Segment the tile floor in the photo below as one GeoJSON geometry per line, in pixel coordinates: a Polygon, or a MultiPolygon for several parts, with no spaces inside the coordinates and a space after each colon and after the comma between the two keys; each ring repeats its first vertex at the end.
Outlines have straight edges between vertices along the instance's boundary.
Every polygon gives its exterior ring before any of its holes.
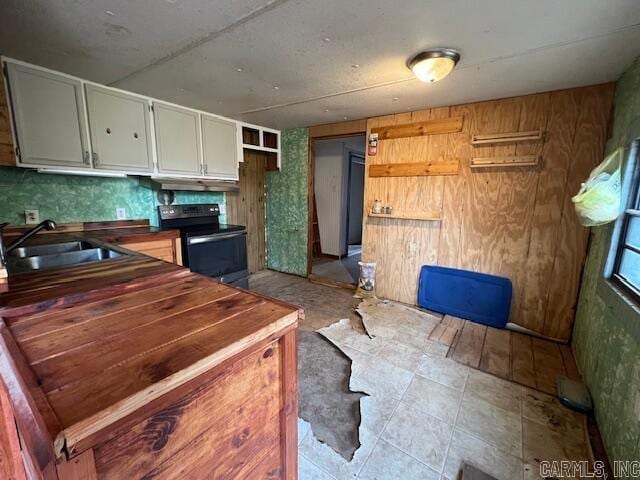
{"type": "Polygon", "coordinates": [[[299,424],[299,480],[388,479],[456,480],[463,462],[471,463],[501,480],[539,480],[539,460],[587,460],[588,453],[582,416],[567,409],[551,396],[462,365],[448,358],[438,344],[428,340],[424,334],[435,322],[428,314],[397,304],[376,309],[374,304],[364,302],[360,309],[368,333],[376,332],[373,338],[352,327],[353,320],[346,319],[319,330],[353,360],[350,389],[369,393],[361,401],[360,447],[349,463],[329,447],[316,440],[308,424],[301,420],[299,424]],[[401,321],[402,328],[388,328],[401,321]]]}

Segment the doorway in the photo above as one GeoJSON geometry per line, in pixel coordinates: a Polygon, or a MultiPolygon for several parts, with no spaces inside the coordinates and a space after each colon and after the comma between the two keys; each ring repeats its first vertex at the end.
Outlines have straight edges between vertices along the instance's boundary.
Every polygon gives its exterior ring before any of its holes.
{"type": "Polygon", "coordinates": [[[324,281],[341,286],[354,286],[358,278],[362,236],[362,227],[364,192],[365,158],[365,134],[337,138],[316,140],[312,143],[313,151],[313,191],[312,256],[310,278],[319,281],[324,281]]]}

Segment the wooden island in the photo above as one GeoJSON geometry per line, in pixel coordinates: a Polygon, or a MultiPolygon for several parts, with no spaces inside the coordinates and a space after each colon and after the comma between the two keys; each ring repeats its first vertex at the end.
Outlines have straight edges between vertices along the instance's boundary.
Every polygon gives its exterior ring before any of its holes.
{"type": "Polygon", "coordinates": [[[95,263],[10,276],[8,292],[0,295],[0,404],[3,408],[5,450],[14,450],[3,466],[14,469],[14,478],[29,478],[58,479],[118,479],[151,478],[172,479],[297,478],[297,446],[296,327],[301,310],[294,306],[216,282],[179,266],[141,255],[132,255],[95,263]]]}

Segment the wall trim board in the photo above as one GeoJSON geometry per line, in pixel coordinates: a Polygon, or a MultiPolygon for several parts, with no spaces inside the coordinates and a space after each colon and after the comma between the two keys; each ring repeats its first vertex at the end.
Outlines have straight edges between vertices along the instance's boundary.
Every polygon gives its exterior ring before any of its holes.
{"type": "Polygon", "coordinates": [[[459,171],[459,161],[446,161],[442,162],[422,162],[400,163],[374,164],[369,167],[369,177],[402,177],[448,175],[457,175],[459,171]]]}
{"type": "Polygon", "coordinates": [[[465,118],[460,131],[422,136],[393,138],[378,143],[377,155],[366,157],[365,211],[369,211],[374,198],[392,206],[395,212],[440,212],[442,222],[396,221],[364,222],[362,260],[378,263],[377,292],[379,296],[411,304],[416,303],[418,271],[425,264],[441,265],[509,277],[515,286],[510,321],[541,334],[567,341],[571,334],[580,275],[588,244],[583,239],[589,231],[579,225],[570,201],[576,187],[602,159],[614,84],[597,85],[448,107],[443,107],[369,118],[367,133],[395,130],[399,126],[453,118],[465,118]],[[407,177],[376,177],[370,174],[381,165],[409,162],[436,162],[445,158],[460,158],[459,175],[407,177]],[[541,157],[545,160],[535,168],[496,168],[471,170],[471,160],[476,157],[541,157]],[[534,132],[548,132],[541,141],[473,145],[470,139],[485,132],[534,132]]]}
{"type": "Polygon", "coordinates": [[[346,136],[350,136],[362,134],[366,133],[366,119],[358,119],[360,120],[355,120],[326,124],[313,126],[309,127],[309,137],[314,139],[325,138],[337,138],[346,136]]]}
{"type": "Polygon", "coordinates": [[[456,117],[447,117],[439,119],[433,119],[420,122],[416,122],[405,124],[401,124],[372,128],[371,131],[372,134],[378,134],[378,140],[388,140],[402,138],[443,134],[460,132],[463,126],[464,120],[462,116],[456,117]]]}

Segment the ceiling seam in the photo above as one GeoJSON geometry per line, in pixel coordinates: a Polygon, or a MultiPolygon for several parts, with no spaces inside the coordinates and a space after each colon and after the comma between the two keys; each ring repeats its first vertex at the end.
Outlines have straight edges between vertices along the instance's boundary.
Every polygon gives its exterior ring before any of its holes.
{"type": "MultiPolygon", "coordinates": [[[[603,37],[617,34],[640,27],[640,23],[636,23],[628,25],[606,32],[578,39],[555,43],[533,48],[512,54],[490,58],[481,62],[477,63],[459,66],[455,71],[481,67],[481,66],[544,51],[560,48],[603,37]]],[[[288,107],[311,102],[365,91],[399,84],[411,81],[419,81],[413,76],[405,78],[361,87],[353,89],[317,96],[285,103],[273,105],[242,111],[235,114],[240,115],[262,112],[275,109],[288,107]]]]}
{"type": "Polygon", "coordinates": [[[190,42],[177,50],[157,59],[150,63],[120,78],[109,83],[108,86],[114,86],[139,74],[144,73],[158,66],[168,62],[178,57],[188,53],[192,50],[214,40],[220,36],[230,32],[243,25],[253,20],[261,15],[273,10],[287,2],[289,0],[272,0],[271,2],[239,18],[239,19],[219,30],[213,31],[205,35],[190,42]]]}

